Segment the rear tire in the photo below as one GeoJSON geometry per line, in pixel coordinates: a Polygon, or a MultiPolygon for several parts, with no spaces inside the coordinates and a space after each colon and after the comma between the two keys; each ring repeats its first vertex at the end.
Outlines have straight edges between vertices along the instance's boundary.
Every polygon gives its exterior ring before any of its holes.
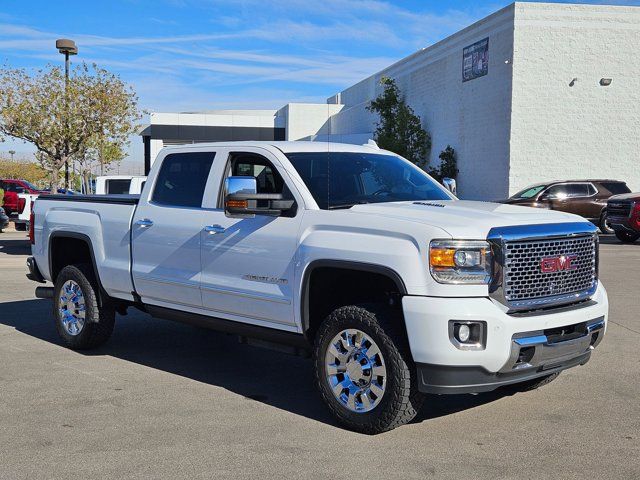
{"type": "Polygon", "coordinates": [[[14,224],[16,231],[27,231],[26,224],[24,223],[16,223],[14,224]]]}
{"type": "Polygon", "coordinates": [[[640,239],[640,233],[638,233],[634,234],[629,232],[623,231],[616,231],[615,234],[616,236],[621,242],[626,243],[631,243],[635,242],[639,237],[640,239]]]}
{"type": "Polygon", "coordinates": [[[525,392],[535,390],[553,381],[559,376],[560,372],[557,372],[552,374],[542,377],[537,378],[523,382],[510,385],[504,387],[514,392],[525,392]]]}
{"type": "Polygon", "coordinates": [[[53,312],[58,333],[67,347],[76,350],[90,349],[101,345],[107,341],[113,332],[115,320],[115,309],[107,302],[103,302],[102,308],[98,304],[98,285],[90,265],[84,264],[80,265],[70,265],[63,268],[56,278],[54,289],[53,304],[53,312]]]}
{"type": "Polygon", "coordinates": [[[376,434],[390,430],[407,423],[415,417],[423,403],[425,397],[418,391],[416,373],[410,353],[403,322],[400,313],[388,307],[376,306],[347,306],[336,309],[324,320],[316,336],[314,352],[314,362],[317,385],[324,401],[332,414],[340,424],[351,430],[367,434],[376,434]]]}

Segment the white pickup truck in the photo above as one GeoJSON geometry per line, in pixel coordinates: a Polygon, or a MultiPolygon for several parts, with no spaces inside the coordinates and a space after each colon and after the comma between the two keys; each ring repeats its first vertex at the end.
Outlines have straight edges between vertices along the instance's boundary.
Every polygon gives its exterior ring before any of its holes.
{"type": "Polygon", "coordinates": [[[312,353],[318,389],[331,412],[343,426],[362,432],[378,434],[413,419],[427,394],[477,393],[504,387],[530,390],[550,381],[566,368],[585,364],[605,333],[608,311],[607,293],[598,279],[598,239],[594,225],[575,215],[539,209],[459,200],[421,170],[395,154],[374,147],[306,142],[246,142],[203,144],[162,149],[140,196],[45,196],[35,202],[29,277],[55,286],[37,288],[37,296],[53,299],[56,328],[68,347],[81,349],[99,346],[111,336],[116,315],[133,306],[156,317],[187,322],[259,340],[261,344],[283,344],[293,350],[312,353]]]}

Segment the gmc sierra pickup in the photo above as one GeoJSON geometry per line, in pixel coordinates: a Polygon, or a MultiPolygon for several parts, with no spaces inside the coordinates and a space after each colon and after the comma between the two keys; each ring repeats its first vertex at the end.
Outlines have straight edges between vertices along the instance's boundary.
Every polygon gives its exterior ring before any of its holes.
{"type": "Polygon", "coordinates": [[[161,150],[140,196],[50,196],[37,198],[31,223],[32,255],[28,261],[30,279],[53,282],[54,287],[37,287],[36,296],[52,299],[56,328],[65,344],[76,350],[99,346],[111,336],[116,315],[133,306],[156,317],[187,322],[259,340],[261,344],[283,344],[293,351],[312,353],[317,386],[326,405],[341,424],[358,432],[379,433],[406,423],[416,415],[427,394],[477,393],[507,386],[527,391],[549,382],[565,369],[586,363],[605,333],[608,311],[607,293],[598,279],[598,239],[594,225],[572,214],[517,206],[458,200],[419,168],[395,154],[369,146],[300,142],[246,142],[192,145],[161,150]]]}

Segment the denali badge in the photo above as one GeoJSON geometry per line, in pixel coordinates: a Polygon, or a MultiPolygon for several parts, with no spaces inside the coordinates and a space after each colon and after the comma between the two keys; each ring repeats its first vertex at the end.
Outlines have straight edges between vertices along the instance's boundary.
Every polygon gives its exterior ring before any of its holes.
{"type": "Polygon", "coordinates": [[[563,255],[558,257],[551,257],[543,258],[540,263],[540,268],[543,273],[552,273],[567,270],[576,270],[578,267],[572,263],[577,257],[577,255],[563,255]]]}

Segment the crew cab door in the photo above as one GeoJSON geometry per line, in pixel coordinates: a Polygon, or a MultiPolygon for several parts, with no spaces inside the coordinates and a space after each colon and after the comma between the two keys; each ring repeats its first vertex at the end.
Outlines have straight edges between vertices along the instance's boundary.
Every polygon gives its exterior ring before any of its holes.
{"type": "Polygon", "coordinates": [[[293,311],[295,258],[297,246],[297,237],[302,217],[302,200],[275,156],[267,150],[258,147],[226,151],[225,165],[217,164],[219,175],[216,175],[220,192],[212,209],[206,211],[205,227],[202,233],[202,274],[201,287],[204,308],[230,319],[259,324],[295,325],[293,311]],[[252,176],[257,178],[258,193],[283,193],[297,202],[291,211],[281,216],[256,214],[233,218],[226,215],[224,209],[224,179],[230,176],[252,176]]]}
{"type": "Polygon", "coordinates": [[[210,150],[190,149],[184,152],[170,153],[158,160],[162,162],[153,184],[144,190],[132,222],[132,274],[135,287],[143,302],[173,308],[189,307],[202,308],[202,301],[200,292],[201,266],[200,258],[201,234],[205,219],[202,204],[207,188],[213,183],[208,180],[216,153],[210,150]]]}

